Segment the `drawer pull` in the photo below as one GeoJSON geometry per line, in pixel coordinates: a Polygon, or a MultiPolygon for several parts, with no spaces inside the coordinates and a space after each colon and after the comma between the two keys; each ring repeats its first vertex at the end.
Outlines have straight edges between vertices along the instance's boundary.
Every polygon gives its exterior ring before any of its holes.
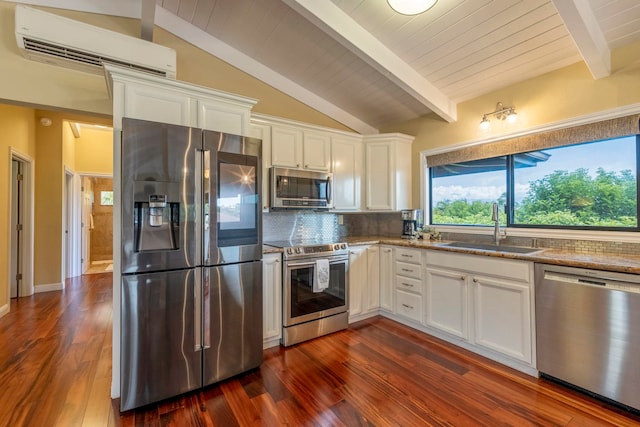
{"type": "Polygon", "coordinates": [[[402,268],[401,270],[405,272],[413,272],[413,271],[412,269],[402,268]]]}
{"type": "Polygon", "coordinates": [[[413,258],[413,255],[407,254],[401,254],[402,257],[408,257],[413,258]]]}
{"type": "Polygon", "coordinates": [[[402,306],[408,309],[413,310],[414,308],[414,307],[407,304],[404,304],[403,302],[402,306]]]}
{"type": "Polygon", "coordinates": [[[405,286],[412,287],[414,287],[414,285],[409,283],[406,283],[402,282],[401,284],[405,286]]]}

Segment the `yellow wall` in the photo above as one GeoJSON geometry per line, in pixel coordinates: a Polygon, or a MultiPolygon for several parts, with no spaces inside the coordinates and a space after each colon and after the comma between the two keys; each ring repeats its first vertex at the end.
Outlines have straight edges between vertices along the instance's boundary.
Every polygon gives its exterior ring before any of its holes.
{"type": "Polygon", "coordinates": [[[46,116],[52,120],[51,126],[47,126],[37,123],[36,142],[37,156],[35,166],[35,216],[34,231],[35,235],[34,246],[34,285],[59,285],[63,282],[62,273],[62,251],[63,197],[64,178],[63,155],[62,132],[63,118],[60,113],[43,112],[36,110],[37,117],[46,116]]]}
{"type": "Polygon", "coordinates": [[[79,139],[75,140],[75,171],[80,174],[87,173],[105,175],[113,175],[113,133],[110,129],[106,130],[82,127],[79,139]]]}
{"type": "MultiPolygon", "coordinates": [[[[34,160],[36,156],[35,121],[35,117],[33,109],[21,107],[4,105],[0,104],[0,152],[0,234],[9,236],[10,220],[10,208],[11,204],[9,198],[11,182],[11,156],[10,149],[12,148],[21,155],[34,160]]],[[[6,238],[0,245],[0,309],[8,303],[8,287],[10,239],[6,238]]]]}
{"type": "Polygon", "coordinates": [[[516,84],[466,102],[458,104],[458,120],[454,123],[447,123],[432,114],[403,124],[392,126],[382,131],[388,132],[402,132],[416,137],[412,147],[413,159],[413,207],[419,207],[420,199],[420,190],[419,155],[421,151],[458,145],[476,141],[494,138],[558,122],[634,104],[640,103],[640,42],[612,51],[612,75],[598,80],[593,79],[585,65],[580,63],[516,84]],[[502,102],[505,106],[514,105],[518,114],[518,122],[512,125],[493,119],[491,131],[481,131],[478,127],[483,114],[494,110],[498,101],[502,102]]]}

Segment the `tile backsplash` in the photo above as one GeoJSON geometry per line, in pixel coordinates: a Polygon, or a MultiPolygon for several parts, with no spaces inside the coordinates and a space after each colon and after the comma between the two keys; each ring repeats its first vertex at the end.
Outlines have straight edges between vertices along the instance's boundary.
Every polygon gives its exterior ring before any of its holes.
{"type": "Polygon", "coordinates": [[[263,241],[286,240],[306,240],[315,239],[338,240],[348,237],[363,236],[400,237],[402,230],[402,220],[399,212],[387,213],[354,213],[340,214],[331,212],[280,211],[263,213],[263,241]],[[338,224],[338,216],[342,216],[343,224],[338,224]]]}

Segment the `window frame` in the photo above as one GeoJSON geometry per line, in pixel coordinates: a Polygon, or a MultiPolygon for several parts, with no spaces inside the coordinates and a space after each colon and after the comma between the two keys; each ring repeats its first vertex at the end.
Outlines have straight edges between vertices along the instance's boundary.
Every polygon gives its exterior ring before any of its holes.
{"type": "MultiPolygon", "coordinates": [[[[530,224],[514,223],[515,207],[515,164],[514,157],[520,153],[513,153],[505,155],[495,156],[500,157],[506,156],[506,169],[505,173],[506,195],[505,216],[506,214],[506,226],[515,229],[526,229],[539,230],[543,229],[556,230],[597,231],[618,231],[636,233],[640,231],[640,134],[627,136],[635,136],[635,145],[636,161],[635,166],[636,190],[636,227],[592,226],[580,225],[576,226],[564,225],[538,224],[530,224]]],[[[439,227],[459,227],[486,228],[488,225],[480,224],[434,224],[433,221],[433,169],[426,166],[425,184],[428,188],[428,200],[426,200],[425,212],[428,212],[428,222],[430,226],[439,227]]],[[[550,149],[557,149],[591,143],[624,138],[626,136],[618,136],[597,141],[585,141],[577,143],[554,147],[550,147],[550,149]]]]}

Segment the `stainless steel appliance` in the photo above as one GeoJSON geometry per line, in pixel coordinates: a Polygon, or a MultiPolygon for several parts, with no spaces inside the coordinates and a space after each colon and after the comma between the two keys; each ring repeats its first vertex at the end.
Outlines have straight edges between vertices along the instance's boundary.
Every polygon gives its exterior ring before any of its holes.
{"type": "Polygon", "coordinates": [[[403,226],[402,234],[401,238],[414,238],[417,234],[417,229],[424,225],[424,221],[423,210],[419,209],[412,209],[410,210],[403,210],[401,211],[403,226]]]}
{"type": "Polygon", "coordinates": [[[332,195],[333,189],[332,180],[333,178],[332,173],[280,168],[270,168],[270,207],[273,209],[304,209],[327,210],[333,208],[333,199],[332,195]]]}
{"type": "Polygon", "coordinates": [[[261,161],[261,142],[254,139],[184,127],[124,118],[123,122],[122,169],[121,325],[121,410],[127,410],[186,392],[213,383],[258,366],[262,359],[262,226],[260,193],[261,161]]]}
{"type": "Polygon", "coordinates": [[[283,249],[284,266],[283,271],[283,326],[282,345],[289,346],[313,338],[331,333],[348,327],[348,272],[349,266],[348,245],[343,242],[328,243],[324,242],[302,242],[280,241],[265,243],[283,249]],[[324,286],[318,286],[324,277],[324,286]]]}
{"type": "Polygon", "coordinates": [[[541,373],[635,409],[640,410],[640,318],[640,275],[617,273],[541,264],[536,264],[535,271],[536,318],[537,332],[537,368],[541,373]]]}

